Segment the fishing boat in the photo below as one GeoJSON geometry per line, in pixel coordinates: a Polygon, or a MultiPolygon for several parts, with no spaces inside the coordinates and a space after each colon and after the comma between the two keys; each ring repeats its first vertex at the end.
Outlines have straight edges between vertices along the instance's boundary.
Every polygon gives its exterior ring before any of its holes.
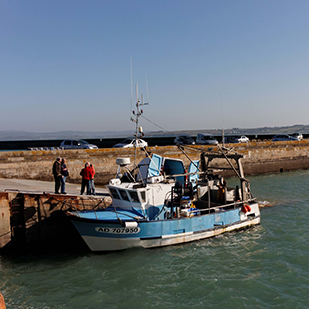
{"type": "Polygon", "coordinates": [[[259,206],[251,192],[249,180],[244,177],[241,161],[242,155],[219,147],[217,151],[202,152],[199,160],[191,161],[188,173],[185,173],[183,162],[179,159],[163,158],[157,154],[147,155],[137,166],[134,171],[128,171],[121,177],[121,168],[126,168],[129,163],[129,158],[115,159],[119,166],[116,178],[112,179],[107,187],[112,198],[112,204],[104,210],[71,211],[69,215],[76,228],[88,246],[93,251],[110,251],[121,250],[136,247],[151,248],[179,244],[204,239],[228,232],[259,224],[260,220],[259,206]],[[239,178],[239,186],[228,187],[225,179],[215,171],[231,168],[239,178]],[[212,168],[211,163],[220,160],[224,160],[228,163],[229,167],[225,164],[212,168]]]}
{"type": "MultiPolygon", "coordinates": [[[[241,161],[242,155],[230,149],[218,145],[213,148],[206,150],[197,146],[186,146],[178,145],[179,150],[190,162],[187,173],[183,160],[161,156],[154,153],[150,153],[145,149],[145,157],[131,168],[129,158],[117,158],[118,171],[115,178],[111,179],[107,186],[112,200],[111,205],[104,209],[99,210],[71,211],[68,214],[77,230],[88,246],[93,251],[116,251],[135,247],[152,248],[185,243],[204,239],[228,232],[260,224],[260,212],[258,203],[251,193],[249,180],[245,177],[241,161]],[[230,188],[221,173],[227,170],[232,170],[239,179],[238,185],[230,188]],[[199,152],[197,156],[198,160],[193,160],[187,155],[185,146],[199,152]]],[[[135,120],[138,129],[138,118],[142,112],[139,108],[141,104],[138,99],[135,120]]],[[[138,133],[136,128],[136,138],[139,138],[138,133]]]]}

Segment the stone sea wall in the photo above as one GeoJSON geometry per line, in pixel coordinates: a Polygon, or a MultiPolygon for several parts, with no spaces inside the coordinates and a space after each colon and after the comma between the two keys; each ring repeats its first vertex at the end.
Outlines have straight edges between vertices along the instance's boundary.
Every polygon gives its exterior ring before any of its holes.
{"type": "MultiPolygon", "coordinates": [[[[53,163],[58,156],[66,158],[70,175],[68,181],[72,183],[81,183],[80,171],[86,162],[91,162],[94,166],[96,170],[95,181],[96,185],[103,185],[116,175],[117,167],[115,163],[116,158],[125,157],[130,157],[132,165],[134,162],[134,149],[103,148],[105,149],[83,150],[52,150],[30,151],[16,151],[0,152],[0,177],[14,179],[27,179],[53,181],[52,168],[53,163]]],[[[246,175],[252,175],[281,172],[300,169],[305,169],[309,168],[309,140],[291,142],[253,142],[246,144],[227,144],[226,147],[233,147],[233,149],[244,155],[243,164],[246,175]]],[[[176,146],[161,146],[159,147],[149,147],[148,151],[164,156],[182,159],[188,167],[189,161],[186,156],[182,154],[176,146]]],[[[200,153],[196,151],[197,148],[207,150],[210,146],[194,146],[192,150],[186,151],[191,159],[198,159],[200,153]]],[[[136,161],[138,162],[146,155],[141,150],[137,150],[137,157],[136,161]]]]}

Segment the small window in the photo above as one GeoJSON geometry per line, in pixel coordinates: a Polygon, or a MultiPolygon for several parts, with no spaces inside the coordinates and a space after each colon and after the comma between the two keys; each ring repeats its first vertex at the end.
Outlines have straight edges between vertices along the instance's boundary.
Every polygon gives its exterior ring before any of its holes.
{"type": "Polygon", "coordinates": [[[120,197],[116,189],[112,188],[109,189],[111,194],[113,198],[118,199],[120,199],[120,197]]]}
{"type": "Polygon", "coordinates": [[[79,142],[77,140],[73,140],[73,145],[75,146],[79,145],[79,142]]]}
{"type": "Polygon", "coordinates": [[[140,202],[138,196],[137,192],[135,191],[128,191],[129,194],[131,198],[132,202],[140,203],[138,202],[140,202]]]}
{"type": "Polygon", "coordinates": [[[69,140],[65,140],[64,143],[64,145],[71,145],[71,141],[69,140]]]}
{"type": "Polygon", "coordinates": [[[128,194],[127,196],[127,191],[126,190],[118,189],[121,197],[121,199],[128,201],[129,201],[128,194]]]}
{"type": "Polygon", "coordinates": [[[144,191],[140,191],[141,197],[143,203],[146,202],[146,192],[144,191]]]}

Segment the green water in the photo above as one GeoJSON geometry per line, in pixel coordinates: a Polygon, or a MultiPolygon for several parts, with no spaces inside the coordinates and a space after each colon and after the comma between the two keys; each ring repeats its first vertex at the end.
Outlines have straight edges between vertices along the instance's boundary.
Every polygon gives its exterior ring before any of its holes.
{"type": "Polygon", "coordinates": [[[214,238],[188,244],[148,250],[144,249],[137,249],[105,254],[95,254],[87,252],[78,254],[65,254],[48,256],[0,257],[0,290],[5,297],[7,309],[24,308],[196,308],[309,308],[309,235],[308,231],[309,213],[309,171],[301,171],[290,173],[251,177],[251,188],[258,200],[270,202],[272,206],[261,209],[261,225],[247,230],[227,234],[214,238]]]}

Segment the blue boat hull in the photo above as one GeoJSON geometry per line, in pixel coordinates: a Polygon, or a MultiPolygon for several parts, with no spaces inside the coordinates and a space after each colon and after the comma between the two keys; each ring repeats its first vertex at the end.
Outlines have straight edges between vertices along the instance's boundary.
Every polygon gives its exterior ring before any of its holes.
{"type": "Polygon", "coordinates": [[[204,239],[235,230],[245,228],[249,226],[260,224],[260,215],[258,203],[250,204],[251,211],[245,213],[239,208],[201,215],[162,220],[148,221],[137,221],[132,219],[126,222],[122,222],[115,220],[99,219],[100,215],[96,215],[96,219],[85,216],[81,213],[72,217],[72,221],[78,231],[88,246],[93,251],[111,251],[122,250],[134,247],[150,248],[178,244],[204,239]]]}

